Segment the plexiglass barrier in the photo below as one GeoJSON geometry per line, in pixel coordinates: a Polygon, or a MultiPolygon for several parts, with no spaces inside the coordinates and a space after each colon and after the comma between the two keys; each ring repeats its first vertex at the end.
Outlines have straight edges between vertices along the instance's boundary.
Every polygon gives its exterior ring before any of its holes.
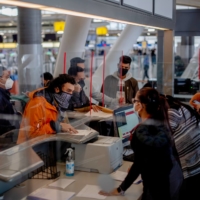
{"type": "MultiPolygon", "coordinates": [[[[15,164],[15,156],[22,157],[28,161],[23,165],[16,164],[20,167],[15,169],[15,173],[7,181],[0,176],[0,181],[3,185],[0,188],[0,195],[14,187],[14,183],[7,187],[3,187],[4,183],[11,180],[14,176],[15,183],[21,183],[30,172],[36,173],[30,175],[31,178],[40,173],[37,169],[50,159],[55,161],[48,166],[56,166],[56,162],[65,162],[66,157],[65,152],[71,143],[84,143],[93,139],[97,139],[97,135],[110,136],[117,136],[116,123],[113,119],[113,113],[115,110],[128,105],[132,107],[132,101],[138,90],[145,86],[152,87],[159,90],[162,94],[188,95],[189,98],[199,90],[199,63],[194,63],[188,67],[193,70],[191,77],[197,77],[194,79],[180,77],[180,64],[176,59],[174,63],[157,63],[157,58],[150,55],[127,54],[122,51],[105,51],[100,55],[96,55],[94,51],[86,53],[81,52],[64,52],[63,57],[63,65],[61,66],[52,65],[48,65],[41,56],[29,55],[23,55],[21,62],[21,66],[8,70],[2,69],[0,91],[0,157],[6,161],[0,165],[0,171],[9,168],[9,158],[15,164]],[[29,168],[24,175],[22,180],[21,173],[27,167],[29,168]],[[47,71],[54,76],[52,80],[48,73],[44,75],[47,71]],[[33,149],[37,156],[29,149],[33,149]],[[24,154],[24,150],[31,154],[24,154]],[[29,155],[34,158],[32,161],[29,155]]],[[[58,171],[54,168],[51,178],[58,177],[58,171]]],[[[19,160],[22,164],[25,161],[19,160]]]]}

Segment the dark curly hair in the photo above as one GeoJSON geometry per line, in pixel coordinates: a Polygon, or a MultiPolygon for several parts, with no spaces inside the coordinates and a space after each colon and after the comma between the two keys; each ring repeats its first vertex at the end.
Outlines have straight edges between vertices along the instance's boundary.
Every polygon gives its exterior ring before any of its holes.
{"type": "Polygon", "coordinates": [[[53,93],[54,93],[54,89],[58,87],[60,91],[61,91],[64,84],[67,83],[72,83],[70,84],[74,85],[76,84],[75,79],[71,76],[67,74],[60,74],[60,75],[51,81],[48,87],[48,90],[53,93]]]}
{"type": "Polygon", "coordinates": [[[48,72],[45,72],[42,74],[41,75],[40,77],[45,79],[43,80],[52,80],[53,79],[53,75],[52,74],[48,72]]]}

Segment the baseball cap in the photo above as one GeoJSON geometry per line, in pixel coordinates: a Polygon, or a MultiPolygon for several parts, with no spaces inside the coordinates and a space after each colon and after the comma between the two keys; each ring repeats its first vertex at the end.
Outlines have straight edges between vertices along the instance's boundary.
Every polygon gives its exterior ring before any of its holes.
{"type": "Polygon", "coordinates": [[[85,61],[85,60],[79,57],[75,57],[71,59],[70,62],[71,66],[77,65],[79,63],[84,63],[85,61]]]}

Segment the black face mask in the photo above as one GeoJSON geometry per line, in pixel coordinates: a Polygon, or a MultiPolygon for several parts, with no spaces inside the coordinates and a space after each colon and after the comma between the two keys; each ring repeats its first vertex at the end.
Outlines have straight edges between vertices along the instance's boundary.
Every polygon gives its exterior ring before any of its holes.
{"type": "Polygon", "coordinates": [[[85,85],[85,84],[84,80],[81,80],[81,82],[80,80],[78,84],[81,86],[82,90],[83,88],[85,85]]]}
{"type": "Polygon", "coordinates": [[[128,73],[129,69],[119,68],[118,71],[119,74],[123,76],[124,76],[128,73]]]}

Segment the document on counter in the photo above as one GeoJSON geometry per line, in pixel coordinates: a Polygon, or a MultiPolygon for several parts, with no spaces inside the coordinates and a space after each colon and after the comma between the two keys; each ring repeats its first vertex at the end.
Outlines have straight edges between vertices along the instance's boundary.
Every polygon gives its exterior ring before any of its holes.
{"type": "Polygon", "coordinates": [[[73,192],[68,192],[54,189],[42,188],[40,189],[39,189],[29,195],[28,194],[27,200],[57,200],[55,199],[64,200],[68,200],[73,196],[76,194],[73,192]]]}
{"type": "Polygon", "coordinates": [[[85,114],[85,116],[90,116],[94,117],[105,118],[111,117],[114,115],[111,113],[107,113],[100,111],[96,112],[92,110],[91,109],[91,113],[90,115],[90,111],[85,114]]]}
{"type": "Polygon", "coordinates": [[[100,191],[101,190],[98,186],[94,185],[87,185],[75,196],[80,197],[90,198],[99,199],[104,199],[107,197],[99,194],[98,194],[100,191]]]}
{"type": "Polygon", "coordinates": [[[65,178],[61,179],[60,179],[48,185],[50,186],[64,189],[69,185],[75,181],[76,180],[70,179],[65,179],[67,178],[63,179],[65,178]]]}
{"type": "MultiPolygon", "coordinates": [[[[122,181],[120,182],[124,181],[124,180],[128,173],[126,172],[118,171],[118,170],[114,172],[111,174],[111,176],[112,178],[118,181],[122,181]]],[[[141,175],[139,175],[137,179],[132,183],[134,184],[138,184],[142,182],[141,175]]]]}
{"type": "Polygon", "coordinates": [[[71,133],[65,132],[58,133],[61,135],[65,135],[78,136],[88,136],[91,132],[92,134],[93,130],[76,130],[79,132],[75,134],[71,133]]]}

